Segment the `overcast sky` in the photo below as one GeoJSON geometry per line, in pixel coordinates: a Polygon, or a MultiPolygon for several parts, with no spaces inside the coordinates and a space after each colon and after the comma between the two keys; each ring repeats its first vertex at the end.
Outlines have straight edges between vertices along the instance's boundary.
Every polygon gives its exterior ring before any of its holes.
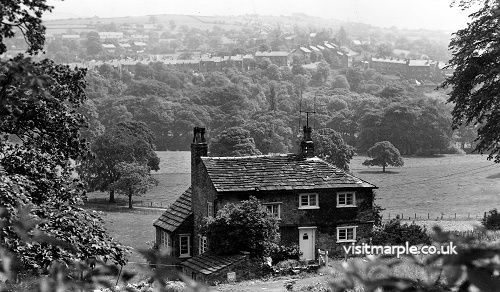
{"type": "Polygon", "coordinates": [[[159,14],[229,15],[253,14],[274,15],[289,15],[296,12],[300,12],[310,15],[364,23],[385,27],[393,26],[416,29],[421,28],[454,31],[466,25],[468,13],[461,11],[458,7],[449,8],[450,0],[66,0],[62,2],[58,0],[49,0],[49,3],[55,7],[53,15],[47,17],[47,19],[74,17],[109,17],[132,16],[159,14]]]}

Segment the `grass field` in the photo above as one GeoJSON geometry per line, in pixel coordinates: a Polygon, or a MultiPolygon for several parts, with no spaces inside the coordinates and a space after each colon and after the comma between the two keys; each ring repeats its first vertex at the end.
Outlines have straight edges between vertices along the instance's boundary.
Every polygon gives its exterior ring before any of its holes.
{"type": "Polygon", "coordinates": [[[444,219],[454,218],[456,212],[458,218],[466,218],[470,212],[472,219],[493,208],[500,208],[500,166],[486,160],[486,156],[474,155],[445,155],[441,157],[427,158],[404,158],[405,166],[400,168],[390,168],[383,174],[380,168],[361,166],[366,157],[355,157],[351,162],[351,169],[355,175],[378,186],[376,202],[383,207],[385,216],[403,213],[405,217],[412,216],[416,213],[418,217],[426,218],[429,212],[431,219],[435,219],[444,213],[444,219]]]}

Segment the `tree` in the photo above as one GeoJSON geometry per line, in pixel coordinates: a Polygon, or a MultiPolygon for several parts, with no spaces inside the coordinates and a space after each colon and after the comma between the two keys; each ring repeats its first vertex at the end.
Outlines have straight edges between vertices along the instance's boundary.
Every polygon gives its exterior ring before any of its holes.
{"type": "MultiPolygon", "coordinates": [[[[67,264],[76,260],[83,261],[94,258],[125,264],[124,248],[107,235],[100,218],[94,213],[78,207],[84,197],[84,191],[79,180],[74,177],[75,167],[87,153],[86,142],[81,138],[80,130],[86,126],[86,120],[78,111],[86,99],[85,92],[85,69],[73,70],[66,66],[58,65],[49,60],[34,62],[28,57],[18,56],[12,59],[0,59],[0,159],[0,206],[2,206],[0,232],[2,239],[1,245],[19,258],[21,266],[25,271],[43,272],[56,260],[67,264]],[[19,235],[17,222],[24,215],[30,219],[30,225],[38,231],[45,233],[52,241],[36,242],[31,240],[37,233],[19,235]],[[65,242],[64,246],[55,245],[54,241],[65,242]]],[[[28,53],[37,53],[44,47],[44,28],[41,22],[41,15],[52,8],[43,1],[29,1],[7,0],[2,2],[0,28],[0,54],[6,50],[3,39],[14,37],[19,30],[25,37],[28,47],[28,53]]]]}
{"type": "Polygon", "coordinates": [[[92,191],[96,190],[105,191],[109,191],[109,201],[114,202],[115,183],[120,179],[120,169],[116,167],[120,162],[134,163],[138,163],[146,166],[153,170],[159,170],[159,159],[155,152],[154,139],[152,134],[145,124],[141,122],[130,121],[128,122],[121,122],[110,128],[106,129],[105,133],[95,139],[91,146],[91,155],[82,165],[79,172],[82,177],[87,184],[88,190],[92,191]]]}
{"type": "Polygon", "coordinates": [[[339,133],[329,128],[320,129],[313,137],[313,141],[315,146],[315,151],[319,157],[333,164],[343,170],[348,171],[350,161],[354,155],[354,149],[350,146],[345,143],[339,133]]]}
{"type": "MultiPolygon", "coordinates": [[[[478,141],[475,150],[481,153],[489,152],[489,159],[495,158],[495,162],[500,163],[500,107],[500,97],[498,93],[500,86],[499,72],[500,62],[500,39],[498,35],[500,8],[497,0],[485,0],[479,10],[471,14],[471,21],[467,27],[456,32],[449,46],[453,54],[448,66],[455,69],[453,75],[447,78],[443,85],[451,87],[448,101],[455,104],[452,112],[454,129],[463,124],[468,125],[477,125],[478,141]]],[[[462,8],[469,8],[479,1],[460,1],[462,8]]]]}
{"type": "Polygon", "coordinates": [[[374,159],[369,160],[365,160],[362,165],[371,166],[383,166],[383,172],[385,172],[385,168],[390,165],[391,166],[399,167],[405,165],[398,149],[393,146],[390,142],[386,141],[382,141],[377,143],[372,147],[368,150],[368,156],[374,159]]]}
{"type": "Polygon", "coordinates": [[[128,198],[128,204],[130,209],[134,208],[133,207],[132,202],[132,197],[144,194],[152,187],[158,184],[157,180],[151,176],[149,166],[135,162],[131,163],[119,162],[115,167],[115,169],[118,174],[118,180],[112,184],[112,188],[118,193],[125,194],[128,198]]]}
{"type": "Polygon", "coordinates": [[[223,131],[218,135],[214,138],[211,144],[211,155],[216,156],[242,156],[259,155],[262,153],[256,148],[254,140],[250,135],[249,131],[240,127],[232,127],[228,129],[223,131]]]}
{"type": "Polygon", "coordinates": [[[92,31],[87,34],[87,38],[86,43],[87,54],[90,56],[94,56],[99,54],[102,50],[102,45],[101,43],[99,34],[96,32],[92,31]]]}
{"type": "Polygon", "coordinates": [[[276,248],[279,241],[279,226],[278,219],[268,212],[266,208],[254,197],[250,197],[249,200],[245,200],[238,204],[228,204],[218,211],[215,217],[207,217],[202,226],[202,233],[206,235],[210,244],[210,249],[215,252],[221,254],[235,254],[241,251],[248,251],[254,257],[258,257],[267,256],[276,248]]]}
{"type": "Polygon", "coordinates": [[[346,77],[343,75],[338,75],[333,78],[332,87],[333,89],[338,88],[348,89],[349,91],[350,87],[349,82],[348,82],[346,77]]]}
{"type": "Polygon", "coordinates": [[[341,46],[345,46],[348,45],[349,39],[345,30],[343,27],[340,27],[340,28],[336,35],[336,38],[341,46]]]}
{"type": "Polygon", "coordinates": [[[322,61],[318,64],[317,69],[317,73],[320,78],[322,83],[325,83],[327,80],[330,74],[330,70],[329,65],[324,61],[322,61]]]}

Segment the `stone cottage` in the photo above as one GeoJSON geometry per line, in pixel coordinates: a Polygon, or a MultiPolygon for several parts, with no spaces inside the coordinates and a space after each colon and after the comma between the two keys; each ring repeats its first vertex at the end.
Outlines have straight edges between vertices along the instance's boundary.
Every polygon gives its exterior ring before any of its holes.
{"type": "Polygon", "coordinates": [[[235,203],[247,199],[251,196],[258,198],[272,214],[280,219],[280,232],[283,245],[299,245],[303,260],[317,259],[317,249],[326,249],[332,252],[339,251],[342,245],[365,240],[374,225],[373,199],[376,186],[343,171],[331,164],[315,156],[310,127],[304,127],[304,137],[298,154],[265,155],[241,157],[210,157],[204,128],[195,128],[193,142],[191,146],[191,186],[154,222],[157,245],[165,248],[174,256],[181,259],[186,259],[202,255],[209,250],[210,243],[199,232],[199,226],[205,216],[212,216],[227,203],[235,203]]]}

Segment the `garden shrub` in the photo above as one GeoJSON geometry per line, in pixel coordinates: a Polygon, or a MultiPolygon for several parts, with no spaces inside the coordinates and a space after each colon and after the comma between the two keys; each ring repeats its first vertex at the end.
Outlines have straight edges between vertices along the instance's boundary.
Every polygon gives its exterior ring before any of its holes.
{"type": "Polygon", "coordinates": [[[399,245],[404,244],[408,241],[410,245],[427,244],[431,244],[431,238],[427,233],[426,228],[415,224],[414,223],[410,224],[405,223],[401,225],[401,221],[398,219],[393,219],[379,227],[375,227],[372,233],[372,244],[379,245],[399,245]]]}
{"type": "Polygon", "coordinates": [[[482,224],[486,229],[491,230],[500,230],[500,213],[498,213],[497,209],[492,209],[494,210],[490,210],[486,216],[482,219],[482,224]]]}
{"type": "Polygon", "coordinates": [[[291,259],[292,260],[299,260],[301,254],[299,246],[296,243],[295,245],[285,246],[287,245],[282,245],[276,246],[276,248],[271,252],[272,264],[275,265],[276,263],[291,259]]]}

